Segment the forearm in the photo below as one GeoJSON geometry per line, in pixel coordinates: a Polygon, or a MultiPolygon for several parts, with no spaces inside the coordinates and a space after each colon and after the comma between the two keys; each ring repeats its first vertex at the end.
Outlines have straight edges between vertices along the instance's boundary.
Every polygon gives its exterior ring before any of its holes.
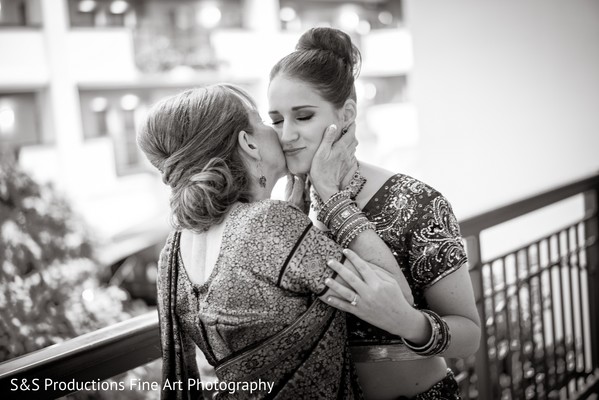
{"type": "Polygon", "coordinates": [[[465,317],[456,315],[449,315],[442,318],[447,322],[451,336],[451,342],[449,348],[440,356],[451,358],[465,358],[473,354],[478,350],[480,343],[480,329],[475,322],[465,317]]]}
{"type": "Polygon", "coordinates": [[[414,304],[413,295],[406,279],[390,249],[386,244],[377,234],[374,230],[369,229],[359,234],[349,245],[349,248],[358,254],[361,258],[370,263],[379,266],[391,274],[397,281],[401,288],[402,292],[409,304],[414,304]]]}
{"type": "MultiPolygon", "coordinates": [[[[443,357],[454,358],[464,358],[476,352],[479,346],[480,338],[480,328],[475,322],[468,318],[458,315],[445,315],[441,317],[447,325],[451,339],[450,344],[447,349],[438,355],[443,357]]],[[[417,346],[421,346],[428,342],[433,332],[429,320],[422,311],[415,309],[407,317],[397,324],[395,329],[391,332],[401,336],[411,344],[417,346]]]]}
{"type": "MultiPolygon", "coordinates": [[[[444,357],[457,358],[464,358],[477,351],[480,341],[481,322],[477,311],[467,266],[464,265],[457,270],[442,279],[425,291],[425,297],[428,304],[428,310],[434,312],[437,317],[426,313],[422,310],[413,309],[403,321],[405,325],[399,325],[397,329],[403,328],[402,337],[408,340],[416,346],[424,346],[433,336],[431,321],[439,317],[447,327],[450,337],[449,346],[439,354],[444,357]]],[[[440,329],[440,339],[444,337],[442,333],[444,329],[440,329]]]]}

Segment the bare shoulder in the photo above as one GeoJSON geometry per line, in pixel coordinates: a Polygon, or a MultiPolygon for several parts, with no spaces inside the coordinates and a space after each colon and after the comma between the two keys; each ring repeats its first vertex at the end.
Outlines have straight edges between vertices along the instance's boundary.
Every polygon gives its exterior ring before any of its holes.
{"type": "Polygon", "coordinates": [[[360,172],[367,180],[366,184],[358,196],[356,200],[360,208],[363,208],[370,199],[392,176],[396,175],[395,172],[367,163],[360,161],[360,172]]]}

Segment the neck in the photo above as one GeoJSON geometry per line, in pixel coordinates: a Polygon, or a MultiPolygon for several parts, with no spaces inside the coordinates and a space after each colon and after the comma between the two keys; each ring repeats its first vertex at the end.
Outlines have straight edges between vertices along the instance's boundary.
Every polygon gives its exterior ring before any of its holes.
{"type": "Polygon", "coordinates": [[[252,201],[258,201],[265,200],[271,198],[273,187],[274,189],[274,182],[271,182],[272,179],[268,179],[266,183],[266,187],[261,187],[257,181],[252,181],[250,186],[250,190],[252,197],[252,201]]]}

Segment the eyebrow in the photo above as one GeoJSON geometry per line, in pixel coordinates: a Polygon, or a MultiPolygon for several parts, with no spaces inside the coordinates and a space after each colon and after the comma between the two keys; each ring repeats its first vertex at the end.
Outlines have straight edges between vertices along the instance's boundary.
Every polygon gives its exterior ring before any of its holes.
{"type": "MultiPolygon", "coordinates": [[[[296,106],[291,108],[292,111],[296,111],[305,108],[317,108],[317,106],[311,105],[299,105],[301,106],[296,106]]],[[[271,114],[279,114],[279,112],[275,110],[272,110],[267,113],[271,114]]]]}

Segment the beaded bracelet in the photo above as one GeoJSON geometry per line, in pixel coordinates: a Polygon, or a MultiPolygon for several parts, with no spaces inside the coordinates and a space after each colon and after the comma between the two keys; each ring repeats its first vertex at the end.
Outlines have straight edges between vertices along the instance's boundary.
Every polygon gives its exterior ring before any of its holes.
{"type": "Polygon", "coordinates": [[[361,220],[361,224],[356,227],[347,234],[348,235],[342,236],[340,234],[339,242],[342,247],[348,247],[351,242],[361,233],[366,230],[370,229],[375,230],[375,225],[371,222],[364,216],[364,220],[361,220]]]}
{"type": "Polygon", "coordinates": [[[343,207],[333,216],[329,222],[328,226],[332,231],[339,232],[342,227],[347,223],[359,217],[362,213],[356,205],[352,203],[349,203],[343,207]]]}
{"type": "Polygon", "coordinates": [[[350,198],[350,193],[347,191],[341,191],[334,194],[322,207],[318,214],[317,219],[327,226],[336,238],[338,243],[345,248],[362,232],[368,229],[374,229],[375,225],[368,220],[365,215],[350,198]]]}
{"type": "Polygon", "coordinates": [[[323,223],[323,224],[328,225],[331,219],[335,216],[339,209],[351,203],[351,199],[349,197],[349,192],[344,191],[340,191],[331,196],[327,201],[322,207],[317,216],[317,219],[323,223]]]}
{"type": "Polygon", "coordinates": [[[451,341],[451,334],[447,323],[436,313],[430,310],[421,310],[428,320],[431,326],[432,332],[431,337],[427,343],[421,346],[417,346],[407,340],[402,338],[403,343],[411,350],[419,355],[427,357],[441,354],[445,352],[449,346],[451,341]]]}

